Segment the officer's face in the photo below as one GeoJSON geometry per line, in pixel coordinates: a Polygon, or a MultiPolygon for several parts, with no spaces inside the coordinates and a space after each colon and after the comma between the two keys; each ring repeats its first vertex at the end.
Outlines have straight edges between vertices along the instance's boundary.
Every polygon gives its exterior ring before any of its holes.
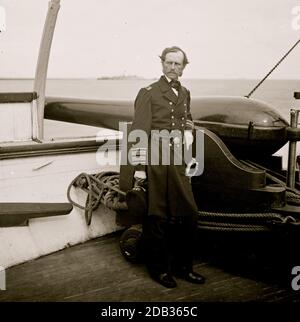
{"type": "Polygon", "coordinates": [[[183,53],[180,51],[176,52],[171,52],[167,54],[164,61],[162,61],[162,65],[163,73],[168,77],[171,79],[177,80],[179,76],[182,76],[182,74],[184,67],[183,63],[184,57],[183,53]]]}

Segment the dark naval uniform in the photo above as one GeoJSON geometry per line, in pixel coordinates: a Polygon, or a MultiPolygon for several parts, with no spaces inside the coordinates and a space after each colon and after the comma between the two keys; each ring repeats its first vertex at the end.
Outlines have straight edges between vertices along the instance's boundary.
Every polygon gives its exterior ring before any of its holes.
{"type": "Polygon", "coordinates": [[[158,81],[139,91],[135,101],[135,115],[130,131],[137,130],[142,130],[147,134],[148,140],[146,146],[140,145],[137,149],[133,148],[131,152],[137,154],[132,156],[132,160],[138,160],[134,170],[145,170],[147,175],[148,191],[148,214],[143,221],[143,232],[147,262],[150,272],[157,274],[169,271],[170,265],[170,251],[173,255],[175,265],[184,266],[191,270],[193,250],[195,243],[195,235],[197,224],[197,208],[189,179],[185,174],[186,166],[182,156],[182,161],[179,165],[175,160],[185,148],[183,141],[184,130],[193,130],[193,123],[190,111],[190,92],[184,87],[180,85],[177,97],[164,75],[158,81]],[[167,130],[171,135],[156,135],[157,131],[167,130]],[[170,163],[166,164],[162,161],[164,153],[169,157],[170,163]]]}

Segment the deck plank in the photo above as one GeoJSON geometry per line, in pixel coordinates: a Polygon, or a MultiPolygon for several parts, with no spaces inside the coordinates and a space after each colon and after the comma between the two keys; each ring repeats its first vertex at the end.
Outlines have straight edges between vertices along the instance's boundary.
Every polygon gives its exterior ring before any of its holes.
{"type": "Polygon", "coordinates": [[[121,255],[118,242],[121,233],[116,233],[111,235],[89,241],[83,244],[77,245],[20,265],[9,268],[6,273],[7,279],[7,291],[0,291],[0,301],[99,301],[103,302],[110,301],[161,301],[184,302],[192,301],[197,302],[246,302],[250,301],[269,302],[300,302],[300,292],[293,291],[289,285],[280,283],[275,279],[264,278],[260,275],[248,274],[241,268],[237,268],[233,271],[225,265],[211,261],[204,261],[198,258],[195,264],[195,270],[207,277],[207,282],[203,285],[194,285],[178,279],[178,287],[174,289],[166,289],[149,278],[148,274],[143,264],[133,264],[126,261],[121,255]]]}

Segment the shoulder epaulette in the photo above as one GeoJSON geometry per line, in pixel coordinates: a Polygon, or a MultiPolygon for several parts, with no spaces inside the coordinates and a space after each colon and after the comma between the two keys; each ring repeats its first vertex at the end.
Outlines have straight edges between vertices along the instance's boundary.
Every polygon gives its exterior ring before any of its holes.
{"type": "Polygon", "coordinates": [[[151,85],[145,88],[145,89],[149,91],[153,88],[152,87],[151,85]]]}

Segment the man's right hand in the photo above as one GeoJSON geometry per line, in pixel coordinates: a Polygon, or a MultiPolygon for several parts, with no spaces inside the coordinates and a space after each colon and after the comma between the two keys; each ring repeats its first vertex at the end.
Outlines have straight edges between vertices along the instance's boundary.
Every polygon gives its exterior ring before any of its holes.
{"type": "Polygon", "coordinates": [[[135,179],[146,179],[146,172],[144,171],[135,171],[134,176],[135,179]]]}

